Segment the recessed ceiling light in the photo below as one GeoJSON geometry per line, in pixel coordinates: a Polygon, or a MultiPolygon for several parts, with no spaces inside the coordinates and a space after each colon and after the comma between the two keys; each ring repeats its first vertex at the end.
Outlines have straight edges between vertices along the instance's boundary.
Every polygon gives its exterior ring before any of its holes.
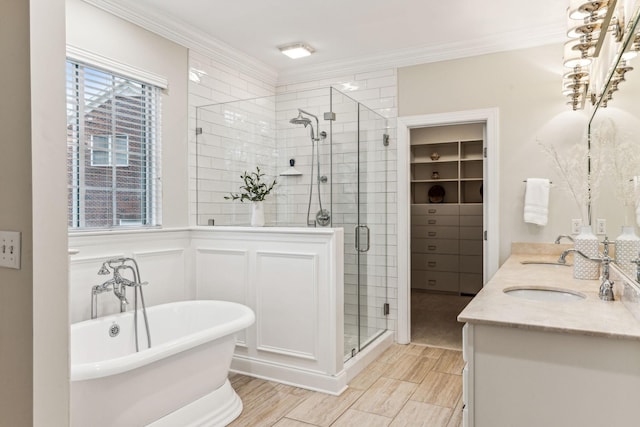
{"type": "Polygon", "coordinates": [[[288,45],[277,47],[282,53],[291,58],[294,59],[305,57],[311,55],[315,50],[310,46],[306,44],[302,43],[296,43],[288,45]]]}

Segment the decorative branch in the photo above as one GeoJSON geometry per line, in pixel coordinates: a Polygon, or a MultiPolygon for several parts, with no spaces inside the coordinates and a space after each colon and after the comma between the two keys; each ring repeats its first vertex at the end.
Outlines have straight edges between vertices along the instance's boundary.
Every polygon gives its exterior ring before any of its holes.
{"type": "Polygon", "coordinates": [[[607,174],[612,176],[616,199],[621,200],[624,206],[625,223],[628,224],[630,220],[628,216],[630,212],[629,206],[635,207],[636,199],[632,181],[634,176],[640,175],[640,156],[634,143],[631,138],[620,134],[616,125],[611,118],[606,118],[598,124],[598,126],[592,130],[592,141],[597,143],[601,148],[604,160],[608,166],[606,170],[607,174]]]}
{"type": "Polygon", "coordinates": [[[244,185],[240,185],[240,193],[230,193],[229,196],[223,197],[228,200],[240,200],[241,203],[247,200],[254,202],[259,201],[264,201],[265,197],[271,192],[277,183],[275,179],[269,184],[262,182],[262,179],[265,175],[257,165],[256,172],[247,173],[246,170],[240,177],[243,181],[244,185]]]}
{"type": "MultiPolygon", "coordinates": [[[[558,183],[558,187],[568,192],[578,208],[583,218],[583,224],[588,224],[588,207],[595,196],[592,191],[593,177],[590,176],[589,169],[589,162],[590,154],[586,142],[576,144],[570,151],[572,155],[566,156],[561,156],[552,145],[548,145],[541,142],[537,141],[541,148],[551,159],[561,178],[558,183]]],[[[592,157],[591,162],[591,170],[594,171],[594,160],[592,157]]]]}

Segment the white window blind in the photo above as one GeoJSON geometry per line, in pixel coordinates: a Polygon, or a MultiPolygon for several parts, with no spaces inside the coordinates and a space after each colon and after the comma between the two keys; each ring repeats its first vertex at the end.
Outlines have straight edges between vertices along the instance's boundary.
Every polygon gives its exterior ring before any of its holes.
{"type": "Polygon", "coordinates": [[[160,88],[68,59],[67,64],[67,150],[69,225],[70,229],[86,229],[160,225],[160,104],[160,88]]]}

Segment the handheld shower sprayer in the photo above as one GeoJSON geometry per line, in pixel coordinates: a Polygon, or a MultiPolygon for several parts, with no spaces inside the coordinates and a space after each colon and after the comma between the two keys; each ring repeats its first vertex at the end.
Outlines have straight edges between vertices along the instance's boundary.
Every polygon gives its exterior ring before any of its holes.
{"type": "Polygon", "coordinates": [[[107,266],[107,262],[104,262],[98,272],[98,275],[109,275],[110,273],[109,269],[107,266]]]}
{"type": "Polygon", "coordinates": [[[320,173],[320,154],[319,141],[327,137],[327,133],[319,130],[319,121],[317,116],[302,109],[298,108],[298,116],[290,120],[291,124],[299,125],[302,124],[305,128],[310,125],[310,134],[312,145],[311,174],[311,179],[309,193],[309,200],[307,214],[307,226],[315,226],[319,225],[324,226],[330,225],[331,219],[330,212],[323,208],[320,191],[320,183],[327,183],[327,178],[320,173]],[[318,197],[319,210],[314,220],[310,218],[310,214],[314,181],[314,158],[317,165],[317,175],[316,182],[318,197]],[[315,119],[316,123],[315,131],[310,118],[304,116],[309,116],[315,119]],[[317,137],[315,132],[318,132],[317,137]]]}

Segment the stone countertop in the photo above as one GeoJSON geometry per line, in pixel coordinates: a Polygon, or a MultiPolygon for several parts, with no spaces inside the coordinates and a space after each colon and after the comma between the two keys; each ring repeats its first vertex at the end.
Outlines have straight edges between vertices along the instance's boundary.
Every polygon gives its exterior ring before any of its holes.
{"type": "MultiPolygon", "coordinates": [[[[640,340],[640,323],[625,306],[621,300],[621,286],[614,285],[617,301],[609,302],[601,301],[598,296],[600,280],[579,280],[573,278],[573,268],[557,265],[531,264],[522,264],[521,261],[556,262],[560,253],[571,245],[556,245],[538,244],[530,245],[514,244],[511,257],[505,262],[494,276],[458,316],[458,321],[476,324],[483,324],[539,330],[640,340]],[[587,298],[573,301],[539,301],[513,297],[503,292],[506,288],[523,286],[560,288],[582,293],[587,298]]],[[[567,262],[572,262],[572,258],[567,256],[567,262]]]]}

